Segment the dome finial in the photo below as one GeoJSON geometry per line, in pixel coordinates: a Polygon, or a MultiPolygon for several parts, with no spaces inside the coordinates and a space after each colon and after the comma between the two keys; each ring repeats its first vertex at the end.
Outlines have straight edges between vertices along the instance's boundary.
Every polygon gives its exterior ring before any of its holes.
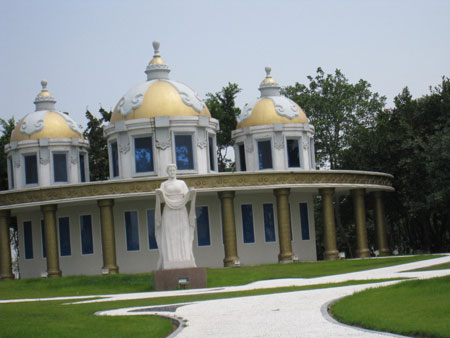
{"type": "Polygon", "coordinates": [[[266,76],[262,82],[261,83],[259,88],[262,97],[271,96],[279,96],[280,94],[280,87],[273,77],[271,75],[271,67],[267,66],[265,68],[266,76]]]}
{"type": "Polygon", "coordinates": [[[269,66],[267,66],[265,67],[266,77],[271,77],[270,72],[271,74],[271,67],[269,66]]]}
{"type": "Polygon", "coordinates": [[[44,80],[41,80],[42,91],[47,91],[47,80],[43,79],[44,80]]]}
{"type": "Polygon", "coordinates": [[[153,40],[152,46],[153,44],[154,53],[154,57],[158,57],[160,56],[159,52],[160,42],[155,40],[154,42],[153,40]]]}

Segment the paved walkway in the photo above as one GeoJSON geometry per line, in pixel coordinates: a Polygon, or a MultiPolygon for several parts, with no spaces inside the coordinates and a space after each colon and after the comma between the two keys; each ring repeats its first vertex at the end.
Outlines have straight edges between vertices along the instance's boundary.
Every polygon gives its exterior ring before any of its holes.
{"type": "MultiPolygon", "coordinates": [[[[160,315],[181,320],[183,324],[172,336],[177,338],[224,337],[315,337],[391,337],[395,335],[364,330],[337,323],[329,317],[326,310],[329,303],[337,299],[371,287],[390,285],[399,281],[387,282],[312,290],[227,299],[212,300],[192,303],[163,305],[120,309],[100,312],[96,315],[160,315]]],[[[77,299],[88,299],[77,303],[114,301],[118,300],[150,298],[238,291],[280,287],[314,285],[328,283],[336,283],[353,280],[400,278],[413,278],[424,279],[450,275],[450,269],[418,272],[402,272],[429,266],[450,262],[450,255],[438,258],[412,263],[365,271],[307,279],[284,279],[261,281],[240,286],[204,289],[137,293],[97,296],[76,297],[77,299]]],[[[34,301],[39,299],[0,301],[1,302],[13,302],[34,301]]],[[[74,299],[75,297],[60,297],[58,299],[74,299]]],[[[38,300],[55,300],[55,298],[38,300]]]]}

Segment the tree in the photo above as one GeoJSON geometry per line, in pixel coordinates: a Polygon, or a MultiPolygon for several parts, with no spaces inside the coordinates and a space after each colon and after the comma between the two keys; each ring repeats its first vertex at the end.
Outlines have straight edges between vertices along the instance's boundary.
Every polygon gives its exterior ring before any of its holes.
{"type": "Polygon", "coordinates": [[[342,151],[348,147],[357,129],[372,126],[376,114],[380,112],[385,104],[385,97],[371,92],[369,83],[361,79],[357,84],[350,84],[340,70],[336,69],[335,74],[325,74],[319,66],[316,77],[308,76],[309,86],[297,83],[293,86],[289,86],[283,89],[283,93],[302,107],[315,128],[316,161],[322,167],[329,167],[333,169],[342,168],[341,161],[342,151]]]}
{"type": "Polygon", "coordinates": [[[220,126],[220,130],[217,134],[217,151],[219,171],[231,170],[234,166],[234,162],[226,157],[229,147],[233,145],[233,141],[230,133],[236,128],[237,122],[237,117],[240,113],[240,109],[235,106],[235,100],[236,96],[241,90],[237,84],[233,83],[228,83],[228,85],[215,94],[209,93],[206,94],[207,98],[206,103],[212,116],[213,117],[219,120],[220,126]]]}
{"type": "Polygon", "coordinates": [[[106,180],[109,176],[109,169],[108,154],[107,141],[103,133],[103,126],[105,122],[109,122],[111,118],[112,112],[108,112],[102,108],[98,109],[102,118],[96,118],[88,109],[85,115],[88,120],[87,127],[83,134],[84,137],[88,139],[90,145],[89,148],[89,157],[90,179],[92,181],[106,180]]]}
{"type": "Polygon", "coordinates": [[[392,226],[393,239],[400,245],[401,251],[406,252],[416,251],[439,252],[450,250],[450,185],[450,172],[447,167],[450,162],[450,80],[444,77],[440,85],[431,89],[429,94],[417,99],[413,99],[407,87],[394,99],[395,108],[382,112],[377,116],[374,128],[366,130],[358,135],[349,148],[345,150],[343,164],[352,169],[388,171],[394,175],[395,193],[387,194],[386,214],[392,226]]]}
{"type": "Polygon", "coordinates": [[[5,151],[5,147],[10,141],[11,134],[15,127],[15,121],[13,116],[9,120],[0,119],[0,126],[2,129],[0,139],[0,190],[8,190],[8,182],[7,161],[7,156],[5,151]]]}

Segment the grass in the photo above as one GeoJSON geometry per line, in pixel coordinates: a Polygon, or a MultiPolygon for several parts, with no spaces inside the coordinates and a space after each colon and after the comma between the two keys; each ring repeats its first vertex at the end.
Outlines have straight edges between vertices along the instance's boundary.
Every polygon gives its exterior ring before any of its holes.
{"type": "Polygon", "coordinates": [[[450,269],[450,263],[444,263],[442,264],[434,265],[422,268],[411,270],[410,270],[407,272],[423,271],[442,270],[445,269],[450,269]]]}
{"type": "Polygon", "coordinates": [[[331,307],[331,313],[336,319],[345,323],[375,330],[391,332],[399,334],[417,337],[450,337],[450,276],[425,280],[415,280],[380,288],[370,289],[342,299],[331,307]]]}
{"type": "MultiPolygon", "coordinates": [[[[308,262],[288,264],[275,264],[255,266],[247,266],[232,268],[207,269],[208,287],[241,285],[261,280],[285,278],[308,278],[347,273],[408,263],[439,257],[434,255],[423,255],[419,256],[393,257],[387,258],[308,262]]],[[[64,296],[98,295],[103,294],[123,293],[153,291],[152,274],[129,274],[84,276],[71,276],[53,279],[36,278],[10,281],[6,280],[0,281],[0,299],[38,298],[64,296]]]]}
{"type": "Polygon", "coordinates": [[[128,307],[146,306],[179,303],[248,296],[304,290],[343,286],[384,281],[385,280],[368,280],[366,281],[348,281],[343,283],[325,284],[310,286],[277,288],[189,296],[165,297],[157,298],[85,304],[62,305],[64,301],[33,302],[0,304],[0,327],[1,337],[121,337],[166,337],[172,330],[172,320],[151,316],[132,316],[116,317],[96,316],[92,315],[97,311],[128,307]]]}

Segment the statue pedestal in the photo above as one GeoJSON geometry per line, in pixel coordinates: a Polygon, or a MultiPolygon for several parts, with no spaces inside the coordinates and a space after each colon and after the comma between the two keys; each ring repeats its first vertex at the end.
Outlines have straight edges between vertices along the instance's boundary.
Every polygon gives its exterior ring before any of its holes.
{"type": "Polygon", "coordinates": [[[170,290],[181,289],[187,289],[206,288],[207,286],[206,268],[198,267],[193,268],[186,268],[163,270],[157,270],[153,272],[153,286],[156,291],[170,290]]]}

